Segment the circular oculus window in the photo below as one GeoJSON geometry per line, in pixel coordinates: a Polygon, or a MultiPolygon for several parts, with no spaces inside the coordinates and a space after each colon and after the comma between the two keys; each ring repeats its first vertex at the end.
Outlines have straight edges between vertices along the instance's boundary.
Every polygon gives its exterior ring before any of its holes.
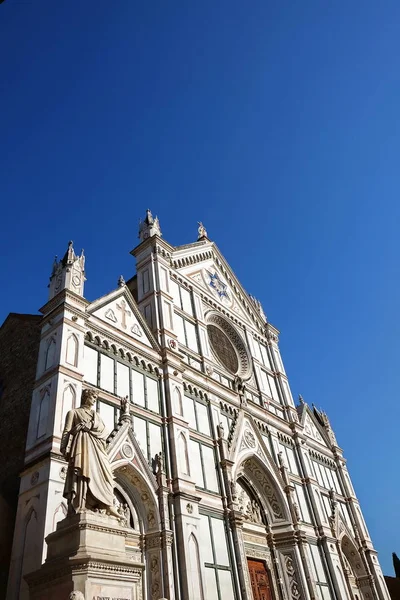
{"type": "Polygon", "coordinates": [[[228,337],[223,331],[213,324],[209,324],[207,327],[207,331],[212,349],[217,357],[226,369],[233,374],[237,373],[239,366],[238,356],[232,343],[228,337]]]}
{"type": "Polygon", "coordinates": [[[211,312],[206,316],[208,337],[212,351],[216,357],[227,370],[231,374],[239,376],[244,379],[248,379],[251,375],[251,361],[245,343],[232,323],[220,314],[215,312],[211,312]]]}

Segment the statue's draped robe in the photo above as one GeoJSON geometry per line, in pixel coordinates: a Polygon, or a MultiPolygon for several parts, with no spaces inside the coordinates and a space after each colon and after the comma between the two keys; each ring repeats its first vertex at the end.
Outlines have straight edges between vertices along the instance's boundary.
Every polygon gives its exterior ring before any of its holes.
{"type": "Polygon", "coordinates": [[[95,507],[104,508],[108,506],[113,506],[113,495],[114,481],[106,449],[106,440],[109,434],[99,414],[86,406],[69,411],[66,416],[64,432],[62,438],[61,447],[68,447],[67,457],[69,462],[63,495],[76,512],[85,508],[95,507]],[[92,424],[90,431],[78,430],[81,422],[87,422],[92,424]]]}

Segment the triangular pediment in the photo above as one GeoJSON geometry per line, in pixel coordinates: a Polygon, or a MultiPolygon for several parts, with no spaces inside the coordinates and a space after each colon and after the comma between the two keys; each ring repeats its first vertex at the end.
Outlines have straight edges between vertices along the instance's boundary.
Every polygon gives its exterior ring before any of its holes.
{"type": "Polygon", "coordinates": [[[231,311],[243,320],[253,325],[257,323],[259,327],[263,329],[266,323],[265,315],[260,308],[245,290],[236,277],[233,271],[217,247],[213,242],[201,243],[199,242],[176,248],[174,255],[173,265],[180,273],[192,281],[205,291],[217,302],[222,306],[231,311]]]}
{"type": "Polygon", "coordinates": [[[116,330],[121,334],[146,346],[153,348],[158,349],[158,344],[143,317],[131,293],[127,287],[123,286],[98,299],[89,305],[87,309],[87,313],[92,319],[101,321],[114,331],[116,330]]]}
{"type": "Polygon", "coordinates": [[[230,447],[229,460],[237,464],[241,462],[244,456],[252,454],[257,455],[262,462],[272,471],[279,482],[284,485],[281,475],[277,466],[261,434],[252,417],[241,411],[235,424],[235,429],[234,434],[230,443],[230,447]]]}
{"type": "Polygon", "coordinates": [[[111,434],[108,440],[107,450],[111,465],[120,461],[131,463],[141,474],[150,486],[155,490],[157,489],[156,479],[150,467],[135,435],[132,424],[128,419],[127,421],[120,422],[111,434]]]}
{"type": "Polygon", "coordinates": [[[318,422],[316,418],[311,410],[308,405],[304,405],[303,410],[301,416],[301,424],[303,425],[305,434],[312,439],[322,445],[328,448],[331,446],[327,433],[323,427],[318,422]]]}
{"type": "Polygon", "coordinates": [[[269,506],[270,516],[274,522],[288,522],[290,516],[284,490],[285,483],[279,470],[265,443],[259,430],[251,416],[241,411],[236,425],[236,429],[230,446],[229,459],[235,466],[233,470],[233,481],[243,476],[258,489],[261,497],[269,506]]]}

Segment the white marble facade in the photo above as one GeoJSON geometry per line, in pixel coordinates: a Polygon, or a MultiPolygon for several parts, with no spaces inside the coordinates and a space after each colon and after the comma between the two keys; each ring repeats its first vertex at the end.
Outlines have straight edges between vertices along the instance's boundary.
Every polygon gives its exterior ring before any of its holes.
{"type": "Polygon", "coordinates": [[[77,405],[83,388],[92,387],[100,391],[97,409],[110,430],[109,453],[115,477],[116,502],[126,511],[128,524],[127,551],[134,563],[144,564],[133,596],[145,600],[254,600],[269,598],[276,600],[389,600],[381,569],[348,473],[346,462],[325,414],[310,408],[302,399],[296,408],[278,347],[278,331],[267,321],[260,303],[245,292],[202,224],[197,242],[174,248],[162,238],[159,222],[148,212],[140,227],[140,244],[131,252],[136,260],[136,276],[126,283],[121,277],[115,290],[91,303],[84,298],[84,259],[69,246],[64,259],[53,266],[48,303],[43,307],[42,334],[26,449],[26,467],[22,475],[7,600],[29,599],[29,590],[23,576],[40,567],[46,556],[45,538],[67,514],[63,491],[66,465],[60,453],[60,437],[66,412],[77,405]],[[129,396],[132,421],[120,418],[120,397],[129,396]]]}

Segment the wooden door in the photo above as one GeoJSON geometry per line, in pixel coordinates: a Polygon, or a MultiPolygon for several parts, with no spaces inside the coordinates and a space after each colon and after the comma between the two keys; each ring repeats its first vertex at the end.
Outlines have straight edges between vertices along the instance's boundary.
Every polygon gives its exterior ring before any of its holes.
{"type": "Polygon", "coordinates": [[[269,575],[263,562],[258,560],[248,559],[248,566],[250,575],[253,597],[254,600],[273,600],[270,583],[269,575]]]}

